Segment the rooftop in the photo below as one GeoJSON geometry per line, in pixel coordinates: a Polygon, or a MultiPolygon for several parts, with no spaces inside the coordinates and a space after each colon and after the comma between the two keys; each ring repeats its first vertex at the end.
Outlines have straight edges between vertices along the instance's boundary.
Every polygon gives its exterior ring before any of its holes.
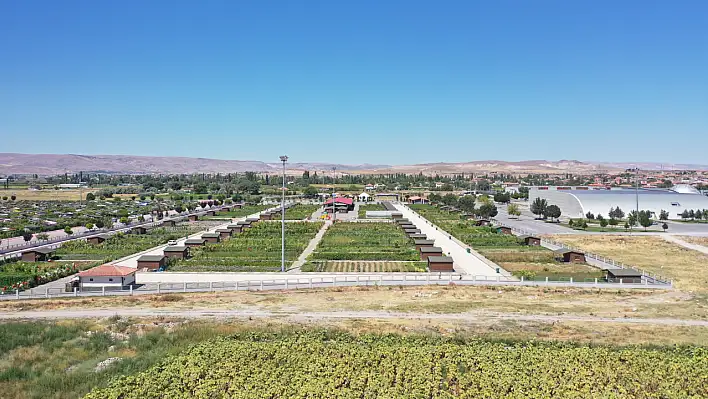
{"type": "Polygon", "coordinates": [[[139,262],[158,262],[162,261],[165,257],[164,255],[142,255],[136,260],[139,262]]]}
{"type": "Polygon", "coordinates": [[[164,249],[164,252],[183,252],[188,249],[187,248],[186,246],[169,246],[164,249]]]}
{"type": "Polygon", "coordinates": [[[133,274],[138,270],[134,268],[107,264],[106,265],[102,265],[83,271],[79,272],[79,277],[94,277],[99,276],[118,277],[127,276],[133,274]]]}

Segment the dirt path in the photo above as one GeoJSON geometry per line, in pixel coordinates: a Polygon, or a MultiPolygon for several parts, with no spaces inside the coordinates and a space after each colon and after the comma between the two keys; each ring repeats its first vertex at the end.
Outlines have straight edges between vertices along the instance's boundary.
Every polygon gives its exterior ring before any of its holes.
{"type": "Polygon", "coordinates": [[[314,251],[319,244],[327,230],[332,224],[332,221],[327,220],[324,224],[320,230],[316,235],[309,243],[308,245],[291,267],[288,271],[290,273],[301,273],[301,268],[305,263],[309,255],[314,252],[314,251]]]}
{"type": "Polygon", "coordinates": [[[663,237],[666,241],[674,243],[688,249],[694,250],[700,252],[704,254],[708,254],[708,247],[702,245],[690,243],[672,235],[662,235],[662,239],[663,237]]]}
{"type": "Polygon", "coordinates": [[[412,313],[377,311],[304,312],[285,312],[261,310],[211,309],[152,309],[130,308],[117,308],[113,309],[88,309],[4,312],[0,313],[0,320],[25,319],[68,319],[101,318],[116,316],[127,317],[164,317],[187,318],[267,318],[278,317],[290,319],[296,321],[318,321],[342,319],[400,319],[423,320],[457,320],[475,322],[502,320],[549,322],[582,322],[605,323],[626,323],[633,324],[708,327],[708,321],[694,320],[648,318],[610,318],[586,316],[562,315],[534,315],[510,313],[486,312],[482,311],[450,314],[412,313]]]}

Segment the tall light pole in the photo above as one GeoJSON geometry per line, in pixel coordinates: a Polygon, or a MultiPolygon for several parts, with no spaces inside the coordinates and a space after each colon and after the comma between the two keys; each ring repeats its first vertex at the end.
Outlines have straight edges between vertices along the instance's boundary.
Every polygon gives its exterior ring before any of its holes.
{"type": "Polygon", "coordinates": [[[331,169],[333,170],[333,174],[332,203],[332,213],[333,221],[336,221],[336,202],[335,198],[336,182],[336,166],[331,169]]]}
{"type": "Polygon", "coordinates": [[[289,158],[285,155],[279,157],[283,165],[283,177],[282,186],[281,209],[281,246],[282,244],[281,253],[281,272],[285,272],[285,189],[286,191],[285,179],[286,163],[289,158]]]}

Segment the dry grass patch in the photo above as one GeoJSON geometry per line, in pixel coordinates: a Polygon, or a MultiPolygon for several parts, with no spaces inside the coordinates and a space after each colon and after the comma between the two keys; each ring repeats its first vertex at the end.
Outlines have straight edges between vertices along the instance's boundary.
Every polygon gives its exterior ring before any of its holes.
{"type": "Polygon", "coordinates": [[[558,235],[553,238],[566,244],[591,252],[674,279],[675,287],[684,290],[708,293],[708,256],[696,251],[690,250],[666,241],[659,237],[649,236],[584,235],[558,235]]]}
{"type": "Polygon", "coordinates": [[[684,241],[694,244],[700,245],[708,247],[708,237],[687,236],[681,236],[677,238],[679,238],[684,241]]]}

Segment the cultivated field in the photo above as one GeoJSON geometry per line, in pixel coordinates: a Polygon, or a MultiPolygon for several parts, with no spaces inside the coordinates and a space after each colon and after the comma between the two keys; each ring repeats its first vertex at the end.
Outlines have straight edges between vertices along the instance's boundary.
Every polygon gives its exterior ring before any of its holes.
{"type": "Polygon", "coordinates": [[[658,397],[697,397],[707,392],[703,384],[708,363],[702,350],[669,350],[630,348],[621,350],[599,347],[580,347],[522,342],[514,344],[473,340],[466,341],[416,336],[402,337],[367,335],[357,337],[342,333],[313,331],[296,334],[245,334],[205,342],[135,376],[125,377],[111,383],[110,387],[92,392],[86,398],[120,398],[183,397],[237,396],[244,398],[285,397],[329,397],[335,391],[340,398],[361,398],[363,393],[372,397],[450,398],[465,397],[510,398],[547,397],[599,397],[634,398],[638,395],[658,397]],[[544,370],[532,377],[528,370],[544,370]]]}
{"type": "MultiPolygon", "coordinates": [[[[187,260],[181,260],[168,268],[173,271],[279,271],[281,263],[281,227],[279,223],[263,222],[258,222],[250,228],[218,244],[208,244],[204,247],[196,247],[192,248],[193,257],[187,260]]],[[[295,261],[322,226],[322,222],[289,222],[286,227],[286,262],[291,263],[295,261]]]]}
{"type": "Polygon", "coordinates": [[[413,243],[397,225],[390,223],[359,223],[337,222],[329,228],[313,254],[310,256],[309,260],[362,260],[385,261],[416,261],[420,259],[413,243]]]}
{"type": "Polygon", "coordinates": [[[298,204],[286,210],[285,215],[286,220],[303,220],[309,218],[316,210],[320,208],[320,205],[308,204],[298,204]]]}
{"type": "Polygon", "coordinates": [[[679,246],[668,242],[659,237],[645,236],[618,236],[596,235],[559,235],[552,238],[556,240],[581,249],[611,258],[624,263],[642,268],[655,273],[674,279],[675,286],[680,289],[708,293],[708,256],[679,246]]]}
{"type": "Polygon", "coordinates": [[[35,190],[30,190],[26,189],[0,189],[0,197],[7,197],[9,198],[14,195],[16,196],[16,200],[43,201],[77,201],[85,199],[86,194],[92,192],[96,192],[98,189],[89,189],[81,190],[69,189],[55,190],[51,189],[35,190]]]}
{"type": "Polygon", "coordinates": [[[227,212],[225,211],[219,211],[216,216],[202,216],[201,218],[205,220],[217,219],[240,218],[263,211],[270,207],[267,205],[247,205],[240,208],[235,208],[227,212]]]}
{"type": "Polygon", "coordinates": [[[427,268],[427,262],[418,261],[411,261],[407,262],[397,261],[309,261],[300,269],[304,272],[396,272],[425,272],[427,268]]]}

